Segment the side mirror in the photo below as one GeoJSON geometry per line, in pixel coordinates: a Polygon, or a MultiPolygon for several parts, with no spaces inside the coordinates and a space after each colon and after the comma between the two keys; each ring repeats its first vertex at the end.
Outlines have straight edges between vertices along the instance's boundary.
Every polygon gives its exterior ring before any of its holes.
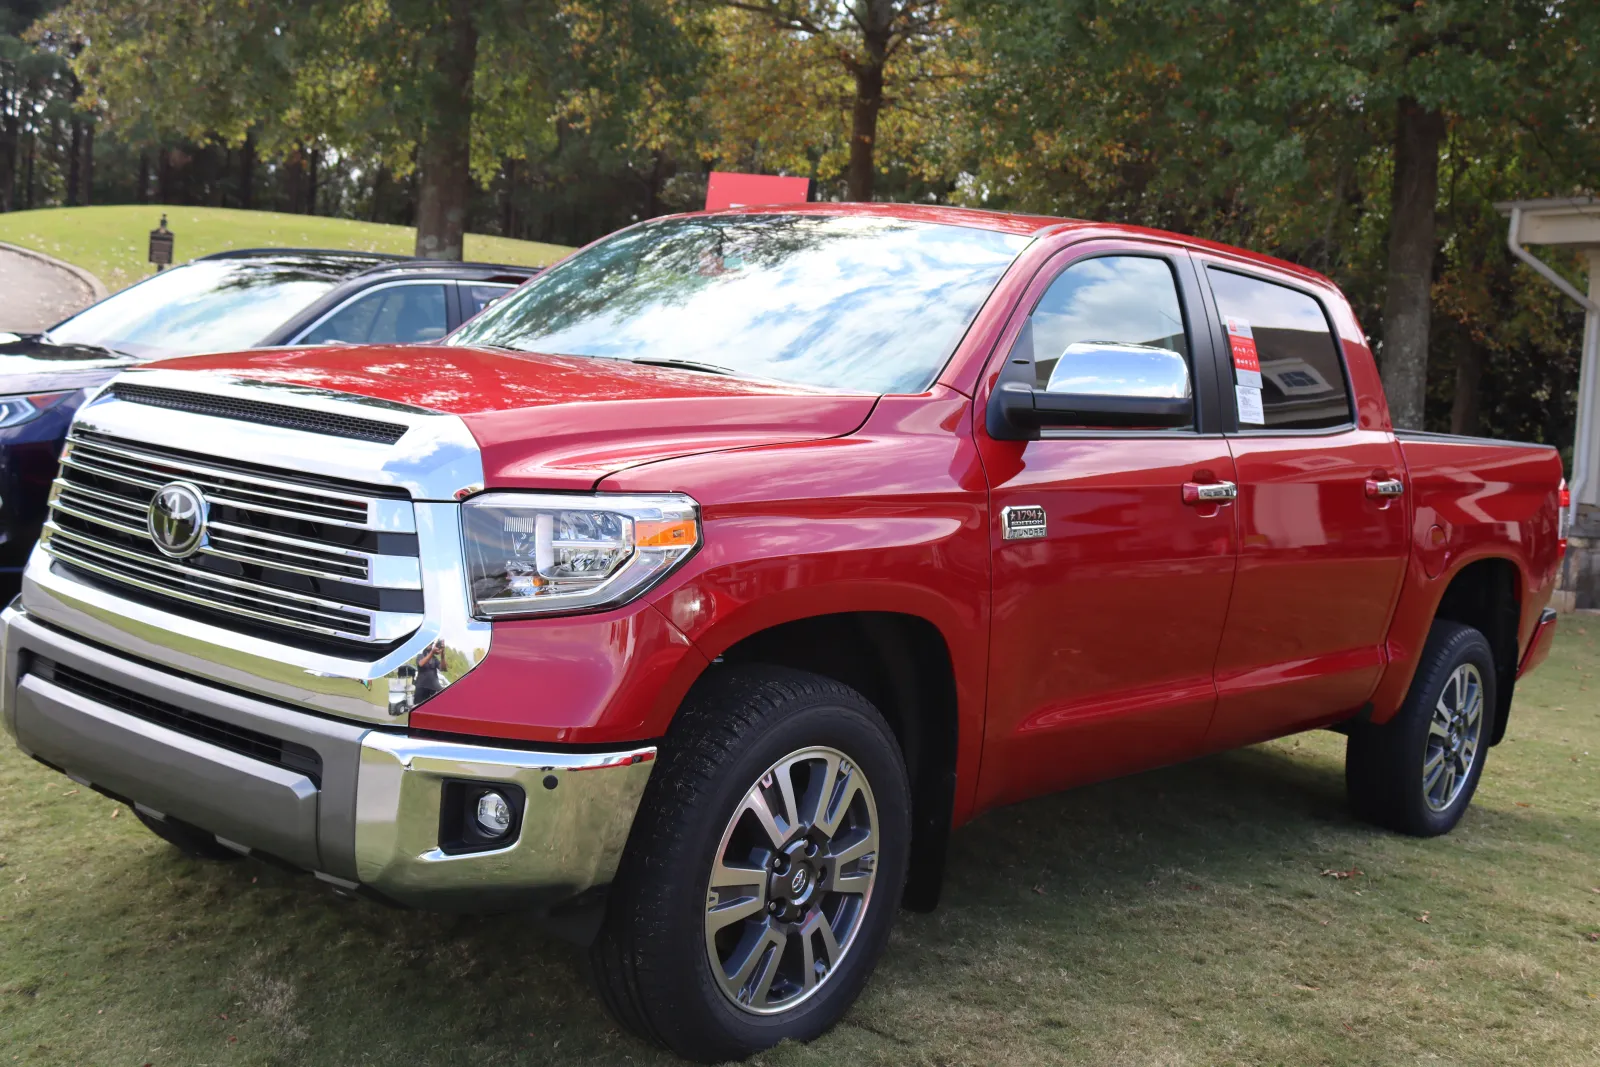
{"type": "Polygon", "coordinates": [[[1187,362],[1182,355],[1169,349],[1117,343],[1079,342],[1070,345],[1055,362],[1045,389],[1037,389],[1034,363],[1026,359],[1008,360],[989,402],[985,425],[991,437],[1000,440],[1034,440],[1045,427],[1172,428],[1187,425],[1193,418],[1193,402],[1187,362]]]}

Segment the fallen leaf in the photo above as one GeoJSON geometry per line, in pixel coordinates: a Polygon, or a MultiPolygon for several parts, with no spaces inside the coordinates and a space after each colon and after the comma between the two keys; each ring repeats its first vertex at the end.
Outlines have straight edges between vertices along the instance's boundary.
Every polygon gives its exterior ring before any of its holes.
{"type": "Polygon", "coordinates": [[[77,794],[79,790],[75,788],[62,794],[63,797],[77,794]]]}
{"type": "Polygon", "coordinates": [[[1034,893],[1039,895],[1043,895],[1045,891],[1041,885],[1036,885],[1031,889],[1034,893]]]}
{"type": "Polygon", "coordinates": [[[1321,872],[1322,876],[1332,877],[1338,880],[1344,880],[1363,875],[1363,873],[1360,869],[1353,867],[1347,870],[1326,869],[1321,872]]]}
{"type": "Polygon", "coordinates": [[[114,819],[118,817],[120,813],[121,808],[119,807],[113,809],[111,816],[114,819]]]}
{"type": "Polygon", "coordinates": [[[1531,808],[1531,803],[1523,802],[1514,802],[1515,806],[1523,808],[1531,808]]]}
{"type": "Polygon", "coordinates": [[[1430,911],[1424,911],[1421,915],[1417,917],[1417,921],[1426,924],[1430,924],[1430,911]]]}
{"type": "Polygon", "coordinates": [[[1588,940],[1592,942],[1600,942],[1600,932],[1590,932],[1587,936],[1588,940]]]}

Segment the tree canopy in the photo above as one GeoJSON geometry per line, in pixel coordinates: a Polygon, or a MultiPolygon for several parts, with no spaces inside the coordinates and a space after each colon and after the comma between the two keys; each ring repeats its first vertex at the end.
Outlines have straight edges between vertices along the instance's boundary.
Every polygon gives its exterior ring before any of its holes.
{"type": "Polygon", "coordinates": [[[101,197],[181,199],[331,212],[418,225],[418,252],[458,256],[462,228],[576,244],[639,218],[699,206],[712,167],[811,176],[822,197],[947,202],[1148,224],[1244,245],[1324,270],[1348,291],[1374,339],[1398,421],[1567,441],[1578,336],[1574,313],[1506,255],[1496,199],[1593,193],[1600,170],[1600,5],[1568,0],[1300,0],[1244,5],[1230,0],[194,0],[180,5],[144,0],[39,0],[0,31],[0,187],[11,206],[101,197]]]}

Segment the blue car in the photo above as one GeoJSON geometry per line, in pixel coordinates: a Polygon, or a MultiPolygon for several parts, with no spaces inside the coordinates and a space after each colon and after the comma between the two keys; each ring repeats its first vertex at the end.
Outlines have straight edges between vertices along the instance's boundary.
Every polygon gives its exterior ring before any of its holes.
{"type": "Polygon", "coordinates": [[[280,345],[424,342],[440,338],[487,305],[537,273],[536,268],[417,260],[381,254],[280,249],[257,249],[218,253],[163,272],[117,293],[38,334],[0,333],[0,604],[16,591],[22,569],[41,529],[67,426],[89,391],[133,363],[159,358],[280,345]]]}

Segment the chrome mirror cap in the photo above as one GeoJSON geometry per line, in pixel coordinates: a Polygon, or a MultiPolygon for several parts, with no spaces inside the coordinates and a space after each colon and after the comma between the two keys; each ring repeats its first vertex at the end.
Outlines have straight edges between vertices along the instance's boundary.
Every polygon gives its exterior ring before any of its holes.
{"type": "Polygon", "coordinates": [[[1123,396],[1168,399],[1188,399],[1192,394],[1187,362],[1181,354],[1170,349],[1140,345],[1104,342],[1076,342],[1067,346],[1056,362],[1044,391],[1082,396],[1123,396]]]}

